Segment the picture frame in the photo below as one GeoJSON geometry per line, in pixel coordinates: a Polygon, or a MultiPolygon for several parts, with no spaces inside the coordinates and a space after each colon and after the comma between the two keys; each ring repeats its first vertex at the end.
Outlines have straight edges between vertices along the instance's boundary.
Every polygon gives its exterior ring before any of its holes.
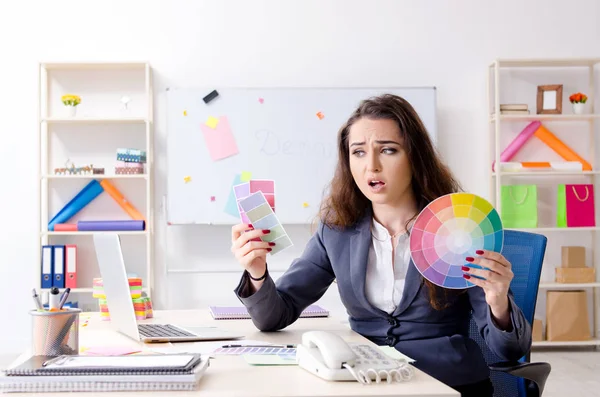
{"type": "Polygon", "coordinates": [[[563,84],[556,84],[554,85],[542,85],[537,87],[537,114],[562,114],[563,84]]]}

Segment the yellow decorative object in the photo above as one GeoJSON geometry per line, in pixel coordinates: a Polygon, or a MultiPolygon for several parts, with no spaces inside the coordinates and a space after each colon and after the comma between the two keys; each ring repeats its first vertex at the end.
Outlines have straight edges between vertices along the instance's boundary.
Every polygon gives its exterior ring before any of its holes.
{"type": "Polygon", "coordinates": [[[185,109],[183,112],[183,116],[187,116],[187,112],[185,109]]]}
{"type": "Polygon", "coordinates": [[[76,106],[80,104],[81,103],[81,99],[79,96],[71,94],[66,94],[61,97],[61,99],[64,105],[69,106],[76,106]]]}
{"type": "Polygon", "coordinates": [[[305,208],[309,207],[309,205],[306,201],[305,203],[304,201],[303,206],[305,208]]]}
{"type": "Polygon", "coordinates": [[[184,179],[185,183],[189,183],[191,180],[191,176],[188,176],[184,177],[184,179]]]}

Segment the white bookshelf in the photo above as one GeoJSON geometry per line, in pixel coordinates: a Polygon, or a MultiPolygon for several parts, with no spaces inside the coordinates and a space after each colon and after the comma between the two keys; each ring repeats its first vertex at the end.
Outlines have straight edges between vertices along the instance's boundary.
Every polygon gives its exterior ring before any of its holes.
{"type": "MultiPolygon", "coordinates": [[[[509,171],[497,166],[496,171],[491,170],[489,180],[490,197],[493,204],[501,214],[501,186],[508,184],[538,184],[538,228],[514,229],[543,234],[549,238],[539,289],[537,307],[543,302],[545,308],[545,293],[550,290],[586,290],[591,307],[591,316],[590,320],[592,339],[584,341],[534,341],[533,346],[553,347],[600,346],[600,282],[569,284],[557,283],[551,278],[556,267],[561,265],[560,246],[585,245],[589,266],[595,267],[597,279],[600,272],[599,258],[597,254],[600,208],[596,200],[596,227],[556,228],[555,202],[540,197],[540,185],[547,189],[541,193],[550,191],[553,186],[566,183],[587,183],[594,184],[596,198],[600,195],[597,183],[600,172],[596,160],[596,142],[600,115],[595,99],[598,93],[597,84],[600,58],[577,58],[573,59],[497,59],[488,66],[488,114],[490,147],[488,167],[492,168],[492,163],[500,164],[500,154],[506,147],[529,122],[537,120],[593,165],[591,171],[567,171],[530,169],[509,171]],[[563,84],[562,105],[562,114],[536,114],[537,85],[563,84]],[[586,114],[573,114],[568,96],[574,92],[584,92],[588,97],[586,114]],[[528,104],[529,114],[500,114],[500,103],[528,104]],[[547,216],[540,216],[542,212],[547,216]]],[[[523,157],[518,159],[519,152],[512,161],[564,161],[533,136],[537,142],[521,148],[523,157]],[[522,158],[540,151],[542,158],[522,158]]]]}
{"type": "MultiPolygon", "coordinates": [[[[41,246],[75,244],[78,250],[77,271],[77,287],[71,290],[70,300],[93,304],[92,283],[94,277],[100,277],[92,238],[93,234],[106,232],[78,231],[49,231],[47,225],[60,209],[92,180],[109,180],[144,217],[146,222],[144,231],[116,231],[120,237],[128,273],[134,273],[143,280],[143,289],[150,298],[154,289],[153,259],[154,212],[153,189],[154,170],[153,133],[153,104],[152,71],[150,65],[144,62],[121,63],[99,62],[83,63],[39,63],[38,142],[39,159],[38,168],[38,259],[36,266],[34,285],[38,290],[47,291],[41,288],[41,246]],[[141,149],[147,151],[143,174],[115,174],[116,148],[141,149]],[[93,168],[104,168],[104,174],[56,174],[55,169],[73,163],[78,167],[93,164],[93,168]],[[75,116],[69,115],[61,101],[63,94],[76,94],[82,99],[75,116]],[[130,100],[126,107],[121,101],[122,96],[128,96],[130,100]]],[[[67,221],[74,224],[79,220],[130,220],[129,216],[105,191],[67,221]]]]}

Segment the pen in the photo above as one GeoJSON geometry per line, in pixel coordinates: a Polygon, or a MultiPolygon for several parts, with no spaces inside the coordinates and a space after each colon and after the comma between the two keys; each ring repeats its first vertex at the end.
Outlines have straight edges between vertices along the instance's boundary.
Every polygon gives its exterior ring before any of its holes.
{"type": "Polygon", "coordinates": [[[57,287],[53,287],[50,291],[49,304],[49,309],[52,310],[58,310],[59,308],[59,290],[57,287]]]}
{"type": "Polygon", "coordinates": [[[290,344],[288,345],[225,345],[221,347],[224,348],[231,348],[248,347],[253,348],[257,347],[272,348],[296,348],[296,345],[290,344]]]}
{"type": "Polygon", "coordinates": [[[62,309],[63,305],[65,304],[68,297],[71,289],[70,288],[66,288],[66,289],[61,296],[59,303],[59,310],[62,309]]]}
{"type": "Polygon", "coordinates": [[[37,309],[39,310],[43,310],[44,309],[42,304],[37,293],[35,288],[32,289],[33,299],[37,309]]]}

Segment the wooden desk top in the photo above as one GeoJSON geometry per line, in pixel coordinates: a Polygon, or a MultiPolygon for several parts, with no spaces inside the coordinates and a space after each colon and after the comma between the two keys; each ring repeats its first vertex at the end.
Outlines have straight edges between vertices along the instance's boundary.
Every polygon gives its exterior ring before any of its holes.
{"type": "MultiPolygon", "coordinates": [[[[182,391],[172,392],[151,392],[153,396],[172,395],[178,396],[199,395],[207,397],[276,396],[388,396],[442,397],[459,396],[458,392],[417,369],[414,378],[410,382],[402,383],[361,385],[357,382],[330,382],[322,379],[297,366],[251,366],[240,356],[218,355],[211,359],[210,365],[200,382],[198,390],[193,392],[182,391]]],[[[154,311],[154,318],[140,321],[140,323],[171,323],[182,326],[211,326],[243,333],[247,339],[279,344],[300,344],[303,332],[314,330],[324,330],[337,333],[348,342],[372,343],[350,329],[346,319],[333,317],[325,318],[300,319],[286,329],[276,332],[262,332],[255,328],[251,320],[213,320],[208,310],[162,311],[154,311]]],[[[213,342],[146,344],[134,340],[111,330],[109,321],[101,321],[98,313],[82,313],[80,324],[80,347],[111,346],[133,347],[149,353],[151,348],[172,346],[177,349],[187,346],[213,342]],[[82,327],[87,317],[89,317],[88,324],[82,327]]],[[[131,396],[133,392],[110,392],[110,397],[131,396]]],[[[25,351],[13,365],[28,358],[29,354],[25,351]]],[[[44,393],[45,396],[64,396],[66,393],[44,393]]],[[[223,341],[223,344],[235,344],[235,341],[223,341]]]]}

